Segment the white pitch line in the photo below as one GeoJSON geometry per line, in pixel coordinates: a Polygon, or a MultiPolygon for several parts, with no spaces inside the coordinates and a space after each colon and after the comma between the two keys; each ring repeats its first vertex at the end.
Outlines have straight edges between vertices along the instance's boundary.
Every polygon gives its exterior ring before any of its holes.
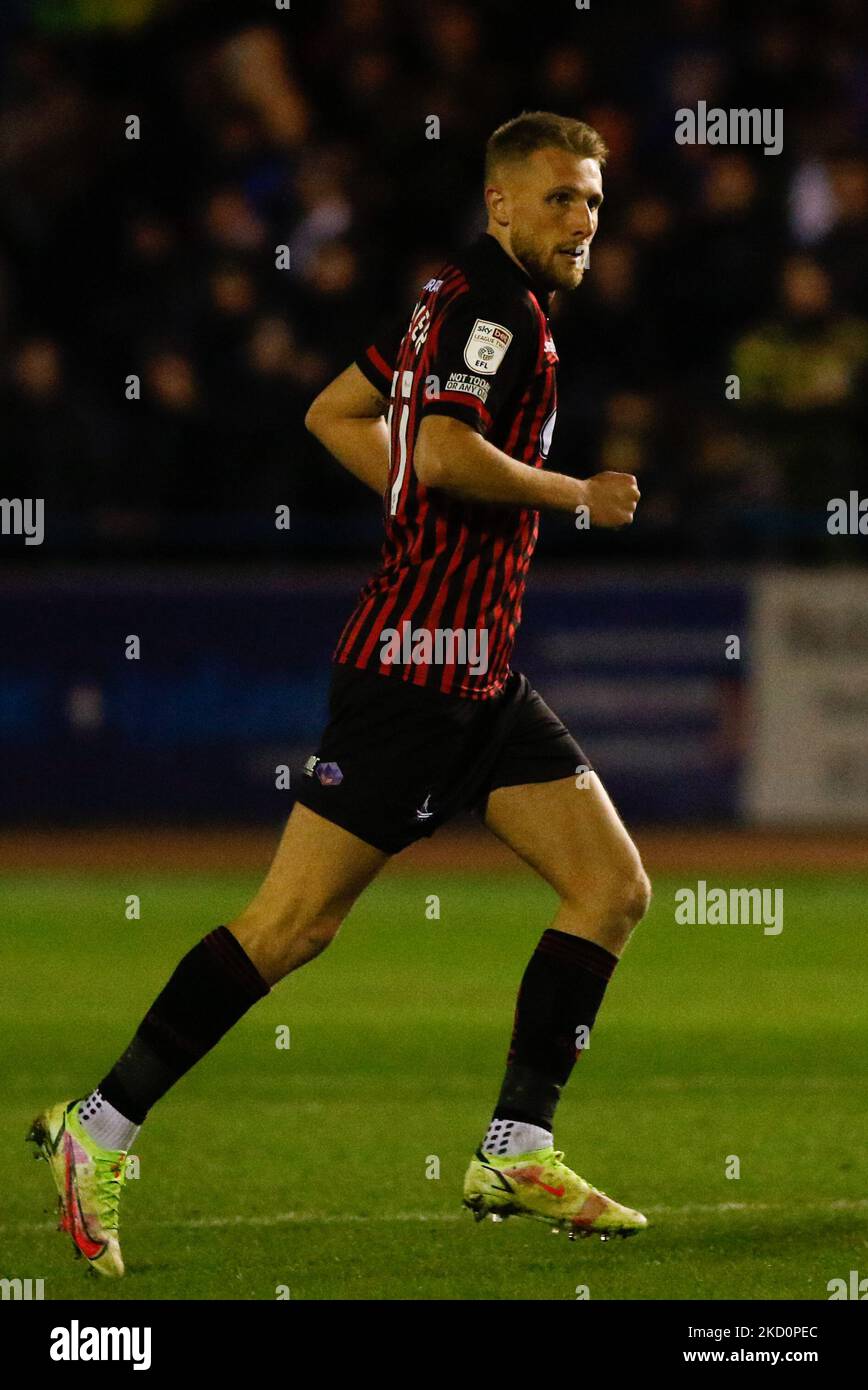
{"type": "MultiPolygon", "coordinates": [[[[437,1213],[409,1212],[375,1215],[302,1212],[286,1212],[254,1216],[237,1215],[146,1221],[139,1223],[143,1227],[158,1226],[179,1229],[218,1229],[234,1227],[265,1227],[277,1224],[308,1224],[327,1225],[411,1223],[448,1224],[468,1219],[465,1212],[459,1211],[437,1213]]],[[[733,1213],[759,1213],[795,1210],[795,1203],[728,1202],[713,1204],[692,1203],[680,1206],[651,1205],[644,1208],[647,1214],[656,1216],[707,1215],[733,1213]]],[[[840,1199],[829,1202],[798,1203],[798,1211],[856,1211],[868,1209],[868,1199],[840,1199]]],[[[0,1223],[0,1233],[28,1234],[51,1229],[55,1222],[0,1223]]]]}

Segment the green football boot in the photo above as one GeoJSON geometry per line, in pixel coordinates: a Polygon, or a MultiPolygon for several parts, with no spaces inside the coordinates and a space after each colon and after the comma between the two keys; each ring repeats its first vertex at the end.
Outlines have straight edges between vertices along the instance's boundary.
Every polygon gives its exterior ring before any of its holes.
{"type": "Polygon", "coordinates": [[[80,1101],[56,1103],[36,1117],[27,1136],[28,1141],[37,1145],[34,1157],[48,1161],[58,1194],[59,1230],[69,1233],[78,1255],[86,1257],[91,1268],[104,1276],[117,1278],[123,1275],[124,1269],[118,1238],[118,1205],[125,1178],[125,1151],[106,1150],[98,1146],[86,1133],[77,1117],[80,1101]]]}
{"type": "Polygon", "coordinates": [[[465,1176],[463,1205],[472,1211],[478,1222],[489,1214],[495,1222],[517,1214],[548,1222],[555,1232],[567,1231],[571,1239],[598,1234],[603,1239],[633,1235],[647,1226],[647,1219],[643,1214],[618,1203],[580,1177],[562,1162],[563,1152],[548,1148],[513,1157],[497,1157],[478,1150],[465,1176]]]}

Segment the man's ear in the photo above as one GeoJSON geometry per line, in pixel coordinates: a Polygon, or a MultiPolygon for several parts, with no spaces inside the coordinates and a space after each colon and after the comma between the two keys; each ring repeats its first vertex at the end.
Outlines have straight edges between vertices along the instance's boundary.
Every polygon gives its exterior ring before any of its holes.
{"type": "Polygon", "coordinates": [[[485,194],[486,204],[490,218],[500,226],[508,225],[510,213],[510,199],[506,191],[499,185],[493,184],[486,187],[485,194]]]}

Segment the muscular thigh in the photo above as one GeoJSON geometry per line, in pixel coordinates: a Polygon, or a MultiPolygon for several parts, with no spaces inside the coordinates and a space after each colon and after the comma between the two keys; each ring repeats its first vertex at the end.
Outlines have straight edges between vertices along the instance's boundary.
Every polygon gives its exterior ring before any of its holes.
{"type": "Polygon", "coordinates": [[[488,797],[484,823],[548,882],[563,900],[604,901],[610,896],[613,883],[624,883],[645,877],[640,857],[598,775],[593,771],[585,778],[568,777],[546,782],[496,788],[488,797]]]}

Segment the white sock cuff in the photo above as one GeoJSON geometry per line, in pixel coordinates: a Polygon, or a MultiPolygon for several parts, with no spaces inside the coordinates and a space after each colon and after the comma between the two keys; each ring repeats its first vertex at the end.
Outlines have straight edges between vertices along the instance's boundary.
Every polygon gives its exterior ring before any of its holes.
{"type": "Polygon", "coordinates": [[[97,1088],[79,1103],[78,1112],[78,1119],[85,1131],[94,1142],[103,1148],[115,1151],[128,1151],[139,1132],[140,1126],[126,1118],[108,1102],[97,1088]]]}
{"type": "Polygon", "coordinates": [[[513,1157],[536,1150],[551,1147],[553,1143],[553,1136],[551,1132],[533,1124],[495,1117],[491,1123],[482,1144],[483,1152],[500,1157],[504,1156],[513,1157]]]}

